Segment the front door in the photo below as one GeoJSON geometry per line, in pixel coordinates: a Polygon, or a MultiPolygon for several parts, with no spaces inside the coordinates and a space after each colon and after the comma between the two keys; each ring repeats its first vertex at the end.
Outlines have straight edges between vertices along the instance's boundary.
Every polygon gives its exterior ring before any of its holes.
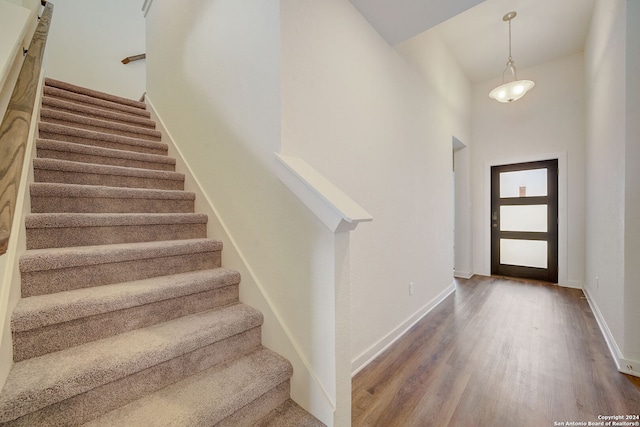
{"type": "Polygon", "coordinates": [[[557,283],[558,279],[558,159],[498,166],[491,167],[491,274],[533,279],[557,283]]]}

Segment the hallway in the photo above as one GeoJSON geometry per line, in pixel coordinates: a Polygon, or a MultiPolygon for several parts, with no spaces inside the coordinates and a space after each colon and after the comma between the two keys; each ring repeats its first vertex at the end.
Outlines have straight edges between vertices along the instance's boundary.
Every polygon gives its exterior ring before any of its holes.
{"type": "Polygon", "coordinates": [[[539,283],[490,277],[474,276],[471,280],[456,279],[457,291],[419,322],[401,339],[353,378],[352,405],[353,426],[552,426],[573,421],[598,421],[598,415],[640,415],[640,379],[624,375],[618,372],[586,299],[581,291],[539,283]]]}

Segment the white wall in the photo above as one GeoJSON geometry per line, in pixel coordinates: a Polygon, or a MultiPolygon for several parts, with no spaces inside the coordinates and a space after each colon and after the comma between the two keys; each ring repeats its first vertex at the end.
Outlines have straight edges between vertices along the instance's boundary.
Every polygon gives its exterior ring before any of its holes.
{"type": "Polygon", "coordinates": [[[584,167],[585,145],[584,74],[583,55],[580,53],[534,67],[519,70],[519,77],[533,80],[536,85],[525,97],[511,104],[502,104],[488,98],[489,91],[500,83],[500,75],[493,80],[475,84],[473,88],[472,115],[472,169],[474,270],[475,274],[490,275],[489,170],[490,165],[514,163],[560,157],[559,198],[559,284],[567,286],[582,287],[584,281],[585,213],[584,207],[585,187],[585,172],[584,167]]]}
{"type": "Polygon", "coordinates": [[[280,151],[280,6],[278,0],[205,0],[190,2],[188,6],[171,0],[155,0],[147,16],[148,96],[202,189],[216,210],[216,216],[209,219],[209,235],[224,240],[223,265],[243,271],[240,300],[259,309],[265,314],[262,343],[287,357],[293,364],[292,397],[328,425],[333,425],[333,408],[336,404],[335,315],[333,283],[337,274],[334,236],[276,177],[276,163],[274,152],[280,151]]]}
{"type": "Polygon", "coordinates": [[[587,185],[590,190],[587,195],[587,289],[599,321],[621,371],[640,376],[640,335],[637,330],[640,319],[638,308],[640,304],[640,266],[640,129],[638,119],[640,112],[640,92],[636,78],[640,70],[640,53],[638,49],[640,6],[636,0],[598,0],[596,4],[590,32],[586,45],[587,113],[587,185]]]}
{"type": "Polygon", "coordinates": [[[472,244],[471,215],[472,210],[470,180],[471,169],[470,164],[471,148],[473,144],[470,130],[471,120],[471,85],[457,62],[439,36],[440,28],[434,28],[398,46],[397,50],[416,68],[429,87],[436,92],[442,108],[447,111],[448,120],[452,121],[452,149],[456,151],[454,155],[455,171],[455,256],[454,274],[458,277],[468,278],[473,275],[472,244]]]}
{"type": "Polygon", "coordinates": [[[456,133],[463,141],[468,134],[468,119],[465,115],[465,89],[469,86],[438,40],[434,40],[427,51],[419,51],[412,43],[393,50],[347,0],[282,0],[282,152],[304,159],[371,213],[374,222],[360,225],[351,238],[351,304],[353,369],[357,370],[429,308],[439,296],[452,288],[452,136],[456,133]],[[421,57],[430,53],[450,61],[437,63],[427,70],[420,70],[421,57]],[[448,80],[448,86],[439,86],[423,77],[448,80]],[[409,295],[409,282],[414,282],[415,294],[409,295]],[[412,67],[406,57],[417,63],[412,67]]]}
{"type": "Polygon", "coordinates": [[[99,90],[133,99],[139,99],[145,90],[145,61],[141,60],[124,65],[120,61],[128,56],[145,53],[145,31],[143,14],[141,10],[142,1],[122,0],[96,1],[76,0],[56,0],[55,4],[49,37],[46,50],[46,76],[93,89],[99,90]]]}
{"type": "Polygon", "coordinates": [[[454,276],[460,278],[470,278],[474,275],[473,262],[472,220],[471,167],[471,148],[467,143],[464,147],[454,148],[455,198],[454,209],[455,221],[454,276]]]}
{"type": "Polygon", "coordinates": [[[626,112],[628,119],[626,123],[625,184],[625,318],[626,330],[624,348],[626,358],[631,360],[636,365],[634,369],[636,376],[640,371],[640,334],[637,330],[637,325],[640,325],[640,282],[640,217],[640,119],[640,83],[637,78],[640,74],[640,50],[637,43],[640,38],[640,2],[632,0],[627,0],[626,68],[626,83],[627,87],[626,112]]]}
{"type": "Polygon", "coordinates": [[[615,341],[622,347],[624,340],[624,256],[625,232],[624,228],[625,170],[625,73],[624,65],[625,49],[625,0],[596,1],[591,28],[585,49],[585,60],[587,91],[587,132],[586,177],[588,190],[586,201],[587,222],[586,261],[586,288],[599,309],[615,341]]]}

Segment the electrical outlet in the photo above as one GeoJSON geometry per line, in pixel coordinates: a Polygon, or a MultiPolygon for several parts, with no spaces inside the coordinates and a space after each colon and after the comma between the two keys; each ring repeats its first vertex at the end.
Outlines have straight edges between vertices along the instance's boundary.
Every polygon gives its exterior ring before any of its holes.
{"type": "Polygon", "coordinates": [[[413,295],[414,291],[414,282],[410,282],[409,285],[409,295],[413,295]]]}
{"type": "Polygon", "coordinates": [[[599,277],[597,276],[595,277],[596,281],[596,288],[599,289],[599,277]]]}

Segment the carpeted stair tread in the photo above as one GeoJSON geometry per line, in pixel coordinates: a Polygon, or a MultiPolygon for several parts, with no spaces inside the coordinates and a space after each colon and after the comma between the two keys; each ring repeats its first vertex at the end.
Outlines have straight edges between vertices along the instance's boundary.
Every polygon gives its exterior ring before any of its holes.
{"type": "Polygon", "coordinates": [[[0,424],[90,390],[99,386],[139,372],[158,364],[261,325],[262,317],[260,312],[241,303],[227,307],[194,314],[53,353],[15,363],[10,373],[0,398],[0,424]]]}
{"type": "Polygon", "coordinates": [[[86,129],[134,137],[156,141],[161,140],[161,133],[157,130],[139,126],[123,124],[111,121],[98,119],[63,111],[46,108],[42,108],[40,111],[41,122],[48,122],[86,129]]]}
{"type": "Polygon", "coordinates": [[[215,240],[199,238],[195,239],[113,244],[92,246],[84,246],[28,250],[21,257],[19,263],[22,285],[21,292],[23,297],[27,297],[115,283],[220,267],[222,243],[215,240]]]}
{"type": "Polygon", "coordinates": [[[68,184],[94,185],[118,187],[147,188],[178,190],[184,190],[184,174],[170,171],[160,171],[147,169],[94,164],[55,159],[37,158],[33,160],[35,182],[56,182],[68,184]]]}
{"type": "Polygon", "coordinates": [[[117,149],[140,152],[152,154],[166,155],[168,151],[168,147],[166,143],[131,137],[111,134],[97,131],[83,129],[51,123],[43,122],[39,124],[39,133],[41,138],[74,142],[81,144],[104,147],[105,148],[117,149]]]}
{"type": "Polygon", "coordinates": [[[163,199],[170,200],[174,199],[181,200],[195,200],[195,193],[174,190],[140,189],[134,188],[108,187],[104,187],[85,185],[50,183],[34,183],[30,185],[30,192],[32,196],[55,197],[77,197],[102,198],[163,199]]]}
{"type": "Polygon", "coordinates": [[[61,269],[73,267],[104,264],[136,260],[218,251],[222,250],[222,241],[202,238],[176,241],[164,241],[91,246],[48,249],[42,249],[26,251],[20,259],[19,264],[21,273],[48,270],[61,269]]]}
{"type": "Polygon", "coordinates": [[[86,185],[47,183],[30,183],[31,209],[32,213],[74,212],[81,213],[133,213],[150,212],[161,213],[176,212],[185,213],[194,211],[195,194],[187,191],[115,187],[105,187],[86,185]]]}
{"type": "Polygon", "coordinates": [[[123,150],[105,148],[62,141],[43,139],[37,139],[36,146],[39,158],[54,158],[62,160],[69,160],[79,162],[117,166],[134,167],[156,170],[162,170],[175,171],[176,160],[165,155],[149,154],[123,150]]]}
{"type": "Polygon", "coordinates": [[[250,354],[214,367],[185,379],[113,411],[87,424],[88,427],[129,426],[213,426],[259,397],[290,378],[293,372],[290,363],[265,347],[250,354]]]}
{"type": "Polygon", "coordinates": [[[119,283],[86,289],[75,290],[24,298],[20,301],[12,318],[12,331],[14,343],[14,362],[40,356],[145,327],[195,313],[235,304],[239,301],[239,274],[217,268],[207,270],[162,276],[156,278],[119,283]]]}
{"type": "Polygon", "coordinates": [[[70,102],[76,103],[94,108],[104,109],[110,111],[116,111],[122,113],[130,114],[149,119],[151,113],[143,109],[115,102],[113,102],[61,89],[45,85],[43,88],[43,95],[60,99],[70,102]]]}
{"type": "Polygon", "coordinates": [[[44,82],[47,87],[54,87],[71,92],[89,96],[93,98],[102,99],[108,101],[122,104],[141,109],[146,109],[146,104],[143,102],[95,90],[47,77],[44,82]]]}
{"type": "Polygon", "coordinates": [[[325,425],[298,405],[293,400],[289,399],[275,409],[261,420],[253,424],[253,427],[326,427],[325,425]]]}
{"type": "Polygon", "coordinates": [[[201,292],[205,290],[239,283],[241,277],[238,272],[224,268],[216,268],[134,281],[61,292],[53,294],[22,298],[19,302],[12,316],[12,332],[19,332],[64,322],[164,300],[201,292]]]}
{"type": "Polygon", "coordinates": [[[87,117],[93,117],[108,121],[144,127],[151,129],[155,129],[156,123],[152,120],[148,118],[128,113],[102,109],[98,108],[94,108],[62,99],[49,96],[43,96],[42,101],[43,108],[47,108],[59,111],[63,111],[87,117]]]}
{"type": "Polygon", "coordinates": [[[178,240],[198,238],[203,238],[207,236],[206,230],[208,219],[206,214],[184,213],[42,213],[26,215],[25,220],[27,249],[38,249],[143,242],[147,241],[178,240]]]}
{"type": "Polygon", "coordinates": [[[25,224],[27,229],[42,228],[94,227],[145,225],[195,224],[205,224],[209,221],[207,214],[191,213],[132,213],[128,214],[92,213],[67,213],[63,214],[55,213],[43,213],[41,214],[30,214],[25,217],[25,224]]]}
{"type": "Polygon", "coordinates": [[[223,420],[215,424],[215,427],[254,427],[264,418],[290,398],[290,381],[286,381],[273,388],[223,420]]]}

